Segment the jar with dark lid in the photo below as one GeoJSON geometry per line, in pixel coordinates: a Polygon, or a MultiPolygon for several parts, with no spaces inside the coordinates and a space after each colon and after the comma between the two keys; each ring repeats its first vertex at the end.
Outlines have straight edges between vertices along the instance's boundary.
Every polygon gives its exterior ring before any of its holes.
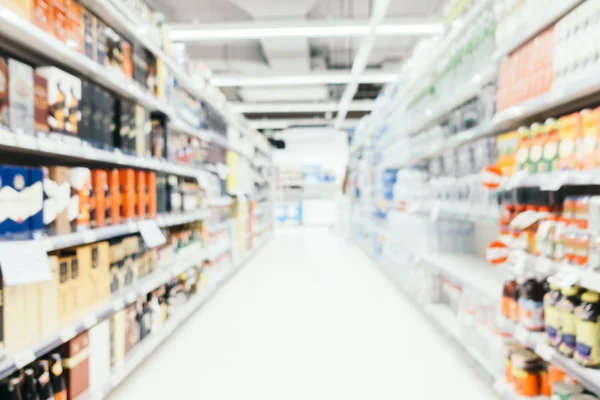
{"type": "Polygon", "coordinates": [[[576,285],[566,289],[562,289],[562,298],[559,305],[561,320],[561,342],[558,348],[559,352],[565,356],[572,357],[575,351],[576,345],[576,339],[577,319],[575,315],[575,308],[581,304],[581,301],[579,295],[579,289],[576,285]]]}
{"type": "Polygon", "coordinates": [[[513,303],[515,298],[515,292],[517,289],[517,282],[515,278],[514,274],[510,274],[508,278],[505,282],[503,287],[502,306],[501,310],[504,317],[511,320],[511,311],[514,307],[513,303]]]}
{"type": "Polygon", "coordinates": [[[516,394],[520,396],[531,397],[539,395],[540,382],[539,381],[542,364],[541,358],[531,351],[526,349],[518,349],[513,352],[511,356],[511,363],[512,377],[516,394]]]}
{"type": "Polygon", "coordinates": [[[559,286],[555,284],[550,284],[550,291],[544,295],[544,308],[545,322],[546,340],[548,344],[554,347],[558,347],[560,343],[561,337],[560,332],[561,328],[560,323],[561,319],[560,316],[559,305],[562,298],[561,290],[559,286]]]}
{"type": "Polygon", "coordinates": [[[544,311],[543,296],[544,296],[542,284],[535,278],[533,274],[528,274],[524,283],[520,285],[519,312],[521,325],[530,331],[544,331],[544,311]]]}
{"type": "Polygon", "coordinates": [[[589,291],[584,293],[581,297],[582,302],[576,309],[576,350],[573,357],[576,362],[583,366],[596,368],[600,366],[600,323],[599,319],[600,311],[600,295],[595,292],[589,291]]]}

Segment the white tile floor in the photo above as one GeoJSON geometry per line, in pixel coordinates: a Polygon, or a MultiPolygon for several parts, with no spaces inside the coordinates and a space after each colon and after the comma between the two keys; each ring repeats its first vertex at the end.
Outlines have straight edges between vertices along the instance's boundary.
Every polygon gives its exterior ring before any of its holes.
{"type": "Polygon", "coordinates": [[[204,307],[113,393],[111,400],[165,399],[254,400],[307,400],[494,399],[495,395],[487,384],[483,383],[455,348],[440,335],[360,250],[324,230],[306,229],[280,232],[204,307]]]}

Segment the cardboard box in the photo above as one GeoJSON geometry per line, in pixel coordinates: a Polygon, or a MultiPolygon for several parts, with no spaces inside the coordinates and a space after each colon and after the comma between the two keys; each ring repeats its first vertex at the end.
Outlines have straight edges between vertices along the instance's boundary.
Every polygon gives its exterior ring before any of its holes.
{"type": "Polygon", "coordinates": [[[107,172],[104,170],[97,169],[92,171],[92,182],[91,203],[90,224],[93,228],[105,226],[106,220],[106,200],[105,196],[108,183],[107,172]]]}
{"type": "Polygon", "coordinates": [[[91,172],[88,168],[77,167],[69,169],[69,179],[71,186],[72,192],[78,198],[79,204],[77,217],[72,224],[72,228],[74,231],[78,229],[84,229],[90,227],[91,195],[91,172]]]}
{"type": "Polygon", "coordinates": [[[115,111],[115,97],[107,91],[102,91],[103,97],[101,106],[103,111],[103,120],[102,143],[104,144],[104,148],[107,149],[112,150],[115,146],[113,138],[115,111]]]}
{"type": "Polygon", "coordinates": [[[147,189],[147,207],[146,214],[151,218],[156,217],[157,213],[157,190],[156,173],[150,171],[146,173],[147,185],[146,183],[147,189]]]}
{"type": "Polygon", "coordinates": [[[122,57],[122,70],[126,77],[133,79],[134,74],[133,55],[133,51],[132,44],[125,39],[121,39],[122,57]]]}
{"type": "Polygon", "coordinates": [[[135,171],[132,169],[119,169],[119,176],[121,199],[121,209],[120,216],[125,220],[134,218],[135,214],[135,171]]]}
{"type": "Polygon", "coordinates": [[[33,134],[34,130],[34,92],[33,69],[29,66],[13,59],[6,57],[0,55],[0,82],[5,82],[0,87],[0,125],[10,130],[15,133],[22,133],[33,134]]]}
{"type": "Polygon", "coordinates": [[[115,313],[111,319],[111,366],[114,367],[120,365],[124,361],[125,353],[125,336],[126,322],[125,310],[121,310],[115,313]]]}
{"type": "Polygon", "coordinates": [[[145,88],[148,88],[146,80],[146,77],[148,69],[148,64],[147,60],[146,51],[142,45],[138,43],[133,43],[133,53],[132,57],[133,67],[133,76],[134,80],[145,88]]]}
{"type": "Polygon", "coordinates": [[[108,242],[100,242],[91,246],[92,267],[91,272],[92,296],[92,303],[96,304],[106,299],[110,296],[110,247],[108,242]]]}
{"type": "Polygon", "coordinates": [[[0,344],[4,342],[4,349],[9,353],[13,354],[17,351],[22,349],[38,339],[39,331],[39,321],[36,317],[38,310],[37,308],[39,299],[37,289],[37,284],[32,284],[12,286],[7,286],[4,281],[0,271],[0,344]],[[30,316],[30,318],[23,318],[24,314],[30,316]],[[19,324],[14,322],[19,320],[19,324]]]}
{"type": "Polygon", "coordinates": [[[78,200],[71,197],[71,187],[69,177],[69,167],[48,167],[43,169],[44,179],[43,185],[44,189],[43,222],[49,235],[59,235],[71,232],[71,222],[69,213],[70,209],[74,220],[78,212],[78,200]],[[74,200],[76,203],[72,206],[74,200]]]}
{"type": "Polygon", "coordinates": [[[68,18],[67,25],[67,45],[74,50],[80,53],[84,52],[84,31],[83,10],[77,0],[67,0],[67,14],[68,18]]]}
{"type": "Polygon", "coordinates": [[[59,279],[59,260],[57,256],[49,256],[49,263],[51,268],[53,279],[49,281],[45,281],[37,283],[38,297],[38,302],[37,311],[40,336],[42,338],[57,331],[59,327],[59,296],[58,291],[59,279]]]}
{"type": "Polygon", "coordinates": [[[66,253],[68,254],[59,253],[59,266],[57,278],[58,280],[57,286],[58,294],[58,317],[59,323],[69,319],[73,312],[73,297],[71,289],[71,264],[76,258],[73,253],[66,253]]]}
{"type": "Polygon", "coordinates": [[[65,378],[67,386],[68,400],[74,400],[88,388],[89,384],[89,334],[87,331],[72,339],[67,343],[64,344],[58,349],[63,359],[62,363],[65,370],[63,374],[65,378]]]}
{"type": "Polygon", "coordinates": [[[47,33],[52,34],[53,24],[53,17],[52,0],[32,0],[32,22],[38,27],[47,33]]]}
{"type": "Polygon", "coordinates": [[[79,108],[79,103],[82,93],[82,84],[81,80],[55,67],[41,67],[35,71],[48,80],[48,94],[49,116],[48,123],[52,132],[59,133],[68,134],[72,136],[76,136],[78,132],[78,127],[81,116],[79,108]]]}
{"type": "Polygon", "coordinates": [[[90,349],[89,366],[89,388],[92,393],[103,390],[106,385],[107,380],[110,379],[111,369],[111,324],[109,320],[105,320],[90,329],[89,334],[90,349]]]}
{"type": "Polygon", "coordinates": [[[67,0],[51,0],[51,4],[52,16],[51,20],[52,22],[52,28],[51,32],[59,41],[66,42],[68,38],[69,23],[68,18],[68,7],[67,0]]]}
{"type": "Polygon", "coordinates": [[[136,345],[139,341],[140,334],[137,319],[137,312],[136,303],[130,305],[124,309],[125,313],[125,354],[129,353],[136,345]]]}
{"type": "Polygon", "coordinates": [[[89,308],[93,300],[93,291],[91,279],[92,273],[92,246],[80,246],[76,248],[77,265],[75,269],[75,264],[72,264],[72,279],[75,313],[75,314],[80,315],[89,308]]]}
{"type": "Polygon", "coordinates": [[[98,57],[97,48],[97,18],[88,10],[84,8],[83,11],[83,20],[84,54],[89,58],[97,62],[98,57]]]}
{"type": "Polygon", "coordinates": [[[106,56],[104,65],[112,71],[119,74],[122,74],[122,58],[123,54],[122,47],[122,40],[119,34],[109,27],[106,27],[104,31],[106,36],[106,56]]]}
{"type": "Polygon", "coordinates": [[[28,185],[28,174],[25,168],[9,166],[0,166],[0,173],[1,185],[0,189],[2,196],[0,196],[0,209],[6,212],[5,218],[0,223],[0,233],[6,236],[26,239],[29,235],[29,222],[28,220],[29,208],[24,200],[24,191],[28,185]]]}
{"type": "Polygon", "coordinates": [[[48,122],[48,82],[46,78],[34,72],[34,132],[39,135],[47,135],[50,129],[48,122]]]}
{"type": "Polygon", "coordinates": [[[118,169],[114,169],[107,172],[109,196],[107,200],[107,223],[113,224],[113,225],[121,223],[121,201],[120,178],[118,169]]]}
{"type": "Polygon", "coordinates": [[[145,218],[149,215],[147,213],[148,207],[147,208],[148,201],[148,192],[147,183],[146,172],[142,171],[136,171],[136,215],[140,218],[145,218]]]}

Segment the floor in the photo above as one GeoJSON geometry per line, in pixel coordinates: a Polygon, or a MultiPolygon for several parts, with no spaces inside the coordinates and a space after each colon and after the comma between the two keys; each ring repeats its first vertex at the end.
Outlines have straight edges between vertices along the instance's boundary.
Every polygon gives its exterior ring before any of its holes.
{"type": "Polygon", "coordinates": [[[496,398],[490,387],[481,381],[456,349],[440,335],[359,249],[323,229],[280,231],[206,306],[202,308],[113,393],[111,400],[151,399],[268,400],[309,400],[492,399],[496,398]]]}

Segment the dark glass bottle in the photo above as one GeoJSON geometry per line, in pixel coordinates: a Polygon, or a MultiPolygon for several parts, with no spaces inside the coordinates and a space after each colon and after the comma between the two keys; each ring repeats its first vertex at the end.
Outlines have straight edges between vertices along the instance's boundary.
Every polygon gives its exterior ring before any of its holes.
{"type": "Polygon", "coordinates": [[[4,400],[4,399],[9,400],[22,400],[20,389],[21,383],[19,378],[16,377],[9,379],[0,385],[0,398],[4,400]]]}
{"type": "Polygon", "coordinates": [[[37,389],[40,396],[40,400],[54,400],[54,392],[51,385],[50,380],[49,364],[47,360],[39,360],[36,364],[36,369],[37,389]]]}
{"type": "Polygon", "coordinates": [[[35,375],[34,370],[30,368],[24,370],[23,377],[23,381],[21,387],[21,394],[22,400],[40,400],[39,396],[37,392],[37,381],[35,375]]]}

